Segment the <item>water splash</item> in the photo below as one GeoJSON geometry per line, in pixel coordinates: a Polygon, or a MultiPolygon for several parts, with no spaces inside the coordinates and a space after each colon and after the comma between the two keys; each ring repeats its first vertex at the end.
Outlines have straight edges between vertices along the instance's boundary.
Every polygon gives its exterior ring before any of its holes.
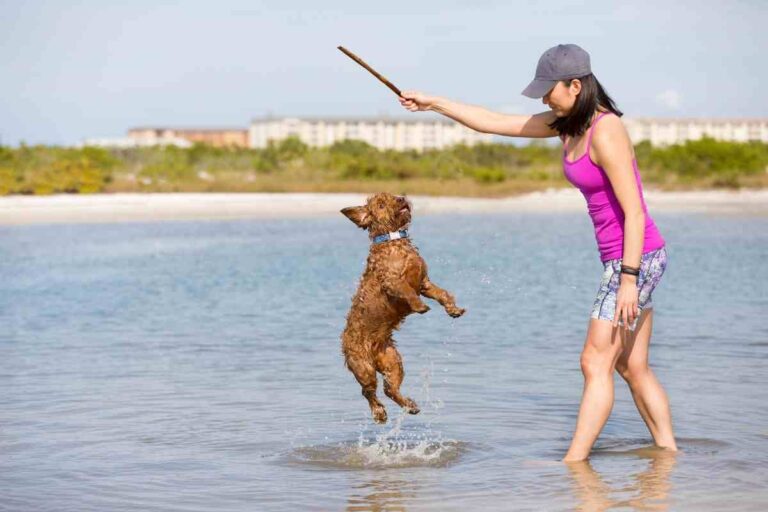
{"type": "Polygon", "coordinates": [[[362,432],[356,441],[347,441],[338,443],[298,448],[292,451],[289,458],[293,462],[338,469],[376,469],[425,466],[444,467],[457,461],[468,448],[467,444],[459,441],[443,438],[441,434],[428,430],[404,430],[402,426],[403,416],[399,416],[391,428],[372,437],[362,432]]]}
{"type": "MultiPolygon", "coordinates": [[[[456,462],[469,447],[467,443],[445,438],[441,432],[432,426],[439,418],[444,405],[443,400],[433,394],[432,383],[436,377],[442,383],[447,383],[448,368],[435,369],[435,359],[429,354],[421,354],[427,361],[420,371],[421,388],[418,400],[422,410],[417,419],[400,410],[397,416],[392,417],[391,423],[383,428],[370,422],[367,416],[359,424],[359,434],[356,440],[310,446],[293,447],[288,457],[291,462],[338,469],[374,469],[427,466],[442,467],[456,462]],[[414,421],[405,422],[405,417],[414,421]]],[[[452,335],[442,339],[442,349],[446,358],[452,358],[450,344],[455,341],[452,335]]]]}
{"type": "MultiPolygon", "coordinates": [[[[435,360],[453,358],[450,345],[455,342],[455,335],[449,335],[442,338],[442,355],[435,357],[430,353],[421,354],[425,362],[419,372],[421,379],[420,395],[417,400],[421,407],[421,413],[416,419],[401,409],[397,415],[390,416],[392,422],[384,427],[371,423],[367,411],[358,424],[359,433],[355,441],[328,442],[330,437],[325,436],[323,444],[308,446],[295,446],[295,435],[291,441],[292,449],[276,459],[283,462],[321,468],[345,470],[420,467],[445,467],[456,463],[470,448],[469,443],[447,438],[432,425],[437,422],[444,407],[444,401],[434,394],[432,384],[436,377],[439,383],[447,383],[448,367],[436,368],[435,360]]],[[[391,413],[398,410],[391,408],[391,413]]],[[[342,417],[341,423],[346,423],[342,417]]]]}

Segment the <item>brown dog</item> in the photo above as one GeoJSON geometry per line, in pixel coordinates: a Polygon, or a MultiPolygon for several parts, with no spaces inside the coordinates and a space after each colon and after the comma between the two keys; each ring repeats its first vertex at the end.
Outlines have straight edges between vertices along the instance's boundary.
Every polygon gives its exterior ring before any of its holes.
{"type": "Polygon", "coordinates": [[[368,230],[372,241],[367,264],[347,317],[347,324],[342,336],[342,349],[346,364],[362,387],[362,394],[368,401],[375,421],[383,424],[387,419],[386,410],[376,396],[377,372],[383,374],[385,395],[412,414],[417,414],[420,410],[413,399],[401,396],[399,389],[404,376],[402,360],[391,336],[406,316],[414,312],[425,313],[430,309],[421,299],[421,295],[438,301],[452,318],[459,317],[466,311],[456,306],[453,296],[430,281],[427,274],[427,266],[405,232],[411,220],[411,206],[405,198],[386,193],[378,193],[368,198],[366,206],[344,208],[340,211],[361,228],[368,230]]]}

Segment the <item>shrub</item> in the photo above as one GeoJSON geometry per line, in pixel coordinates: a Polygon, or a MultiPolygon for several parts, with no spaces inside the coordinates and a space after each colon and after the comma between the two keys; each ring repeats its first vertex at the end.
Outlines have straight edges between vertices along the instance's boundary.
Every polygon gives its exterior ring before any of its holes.
{"type": "Polygon", "coordinates": [[[482,183],[495,183],[504,181],[507,177],[505,172],[501,169],[489,167],[479,167],[474,169],[472,175],[475,180],[482,183]]]}

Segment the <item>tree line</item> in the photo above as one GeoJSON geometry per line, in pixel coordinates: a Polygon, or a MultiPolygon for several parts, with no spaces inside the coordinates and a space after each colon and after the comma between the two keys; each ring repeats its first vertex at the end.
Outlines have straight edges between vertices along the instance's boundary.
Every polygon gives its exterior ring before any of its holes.
{"type": "MultiPolygon", "coordinates": [[[[488,143],[471,146],[459,145],[439,150],[413,151],[380,150],[362,141],[345,140],[323,148],[311,148],[296,138],[288,138],[261,149],[239,148],[218,148],[200,144],[185,149],[174,146],[114,149],[91,147],[74,148],[50,146],[0,147],[0,194],[94,193],[128,191],[162,192],[179,191],[213,191],[330,190],[356,188],[362,191],[375,184],[393,182],[407,190],[409,181],[421,183],[420,190],[429,192],[431,183],[471,184],[478,191],[517,182],[527,184],[527,189],[567,185],[562,175],[561,162],[562,148],[537,141],[523,147],[500,143],[488,143]]],[[[768,185],[768,144],[758,142],[736,143],[704,139],[664,147],[652,147],[647,141],[634,146],[644,183],[662,188],[763,187],[768,185]]]]}

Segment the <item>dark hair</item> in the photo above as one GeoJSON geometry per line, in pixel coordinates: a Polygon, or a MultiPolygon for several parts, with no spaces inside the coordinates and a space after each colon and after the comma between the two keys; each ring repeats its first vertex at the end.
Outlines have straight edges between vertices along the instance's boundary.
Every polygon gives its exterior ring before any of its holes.
{"type": "MultiPolygon", "coordinates": [[[[594,75],[589,74],[579,78],[582,87],[577,97],[573,108],[568,116],[558,118],[548,126],[557,131],[560,135],[577,136],[583,134],[591,123],[595,110],[600,107],[621,117],[623,113],[617,108],[614,102],[606,92],[594,75]]],[[[562,80],[569,86],[571,80],[562,80]]]]}

